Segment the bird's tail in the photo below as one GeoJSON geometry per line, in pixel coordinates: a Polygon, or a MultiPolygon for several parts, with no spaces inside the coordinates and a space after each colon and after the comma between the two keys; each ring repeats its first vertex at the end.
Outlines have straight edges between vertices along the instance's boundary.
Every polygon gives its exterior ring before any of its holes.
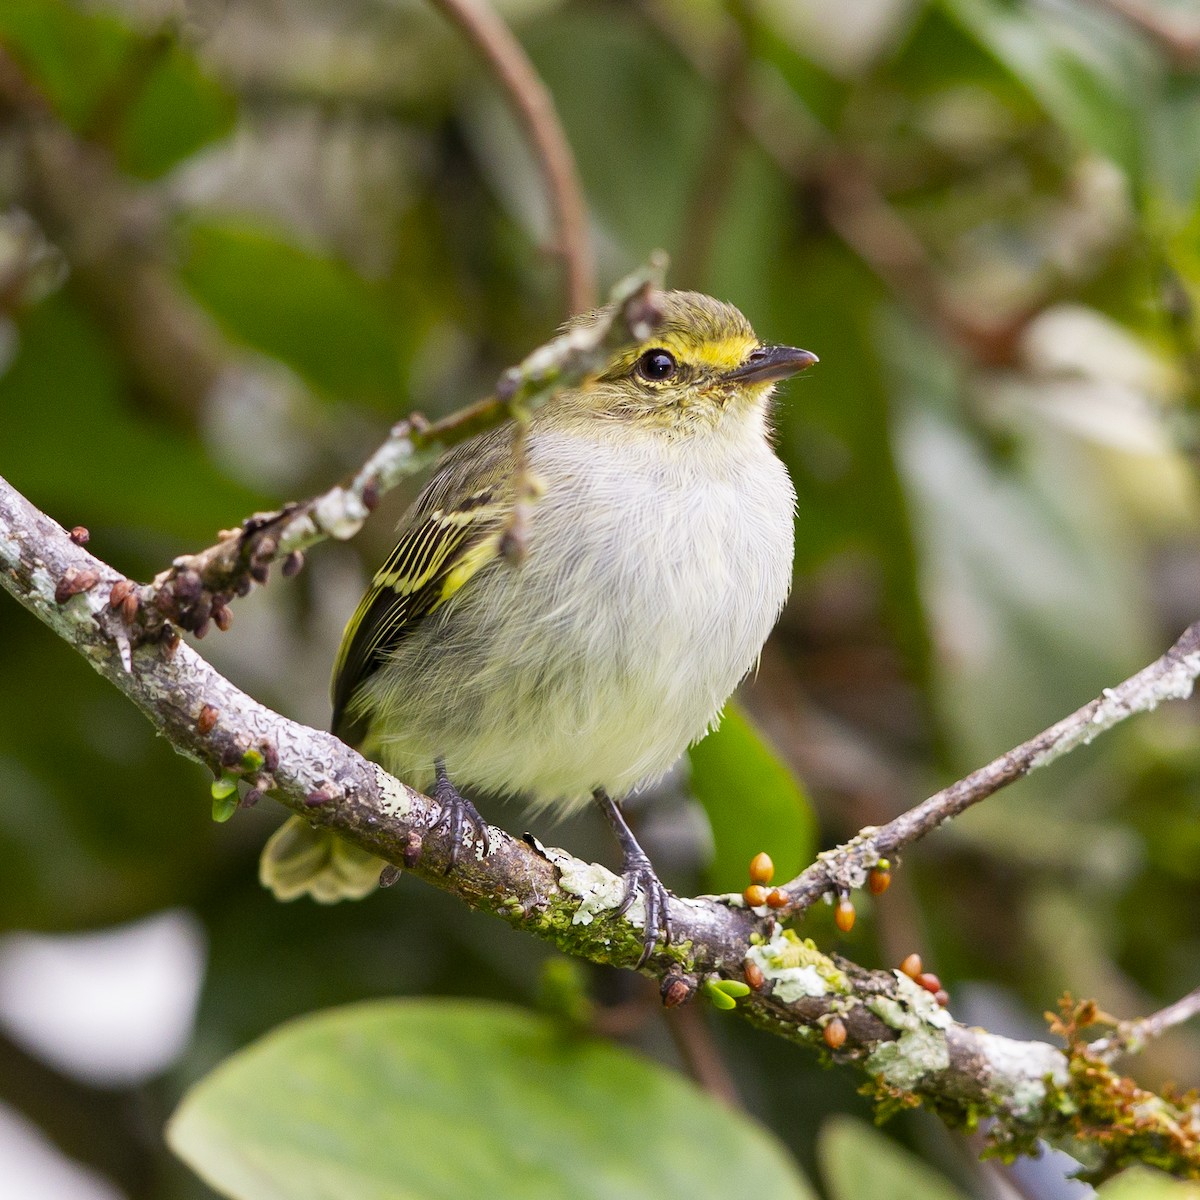
{"type": "Polygon", "coordinates": [[[378,886],[383,860],[349,843],[326,829],[316,828],[299,816],[293,816],[275,832],[264,847],[260,860],[259,881],[281,901],[291,901],[307,893],[319,903],[330,904],[343,900],[362,899],[378,886]]]}

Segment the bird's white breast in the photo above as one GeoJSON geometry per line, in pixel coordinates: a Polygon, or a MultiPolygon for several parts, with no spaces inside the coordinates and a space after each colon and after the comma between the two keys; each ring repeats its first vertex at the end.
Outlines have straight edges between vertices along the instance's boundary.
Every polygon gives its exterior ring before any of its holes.
{"type": "Polygon", "coordinates": [[[674,440],[656,437],[545,431],[530,440],[530,462],[548,487],[529,520],[529,556],[519,568],[497,563],[474,579],[397,657],[396,666],[418,681],[421,655],[445,653],[455,665],[453,683],[397,697],[387,727],[404,731],[380,748],[386,765],[421,787],[433,756],[444,755],[450,775],[463,789],[525,793],[539,804],[583,802],[599,786],[618,796],[669,769],[689,743],[702,736],[742,677],[752,668],[787,596],[792,575],[794,490],[759,426],[674,440]]]}

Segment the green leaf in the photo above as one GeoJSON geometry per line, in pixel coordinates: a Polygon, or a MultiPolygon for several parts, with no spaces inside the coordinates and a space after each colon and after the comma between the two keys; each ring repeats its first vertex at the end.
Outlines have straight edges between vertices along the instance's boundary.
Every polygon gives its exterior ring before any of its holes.
{"type": "Polygon", "coordinates": [[[290,1023],[228,1060],[189,1092],[167,1127],[168,1144],[212,1186],[236,1200],[325,1200],[333,1195],[368,1200],[455,1200],[474,1195],[496,1200],[639,1200],[690,1200],[697,1196],[741,1195],[750,1179],[757,1193],[778,1200],[807,1200],[814,1195],[783,1150],[761,1128],[718,1104],[676,1074],[605,1042],[565,1034],[560,1024],[516,1008],[483,1003],[403,1000],[345,1007],[290,1023]]]}
{"type": "Polygon", "coordinates": [[[1097,1190],[1097,1196],[1103,1200],[1195,1200],[1200,1193],[1195,1184],[1172,1178],[1164,1173],[1139,1166],[1125,1171],[1100,1186],[1097,1190]]]}
{"type": "Polygon", "coordinates": [[[764,849],[774,859],[777,880],[786,880],[800,871],[815,853],[815,819],[803,788],[737,705],[729,704],[718,729],[688,751],[692,772],[691,790],[704,807],[712,829],[716,851],[705,881],[716,891],[741,891],[748,882],[748,865],[753,856],[764,849]]]}
{"type": "Polygon", "coordinates": [[[1050,116],[1079,141],[1111,159],[1136,181],[1141,175],[1143,131],[1138,108],[1139,90],[1144,92],[1147,80],[1136,78],[1140,64],[1118,44],[1104,44],[1094,36],[1087,40],[1085,54],[1082,38],[1051,20],[1044,9],[1016,0],[942,0],[945,10],[1028,89],[1050,116]]]}
{"type": "Polygon", "coordinates": [[[818,1155],[830,1200],[913,1200],[965,1200],[962,1194],[942,1176],[875,1128],[856,1118],[837,1116],[825,1122],[819,1137],[818,1155]]]}
{"type": "Polygon", "coordinates": [[[110,145],[124,171],[147,178],[158,177],[199,148],[229,134],[237,110],[232,96],[202,71],[195,59],[166,31],[146,37],[110,15],[87,13],[60,0],[11,0],[0,6],[0,37],[59,115],[76,131],[110,145]]]}
{"type": "Polygon", "coordinates": [[[130,100],[113,136],[119,161],[129,172],[147,178],[156,178],[205,145],[224,137],[232,130],[236,117],[236,105],[231,95],[203,74],[196,60],[174,43],[162,53],[130,100]]]}
{"type": "Polygon", "coordinates": [[[291,366],[328,395],[367,400],[388,411],[396,410],[405,391],[396,321],[390,315],[381,295],[344,263],[300,247],[269,231],[240,222],[212,222],[191,224],[186,234],[184,277],[196,296],[214,313],[232,335],[291,366]]]}

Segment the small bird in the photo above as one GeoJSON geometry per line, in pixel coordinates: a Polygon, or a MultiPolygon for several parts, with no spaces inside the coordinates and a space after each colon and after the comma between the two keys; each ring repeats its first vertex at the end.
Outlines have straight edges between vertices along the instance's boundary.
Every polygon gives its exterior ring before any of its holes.
{"type": "MultiPolygon", "coordinates": [[[[451,449],[399,524],[398,541],[346,627],[332,679],[333,732],[439,802],[457,865],[469,830],[486,854],[487,826],[461,792],[522,797],[535,809],[570,811],[595,800],[611,824],[623,851],[624,913],[640,894],[644,900],[644,963],[661,934],[670,941],[667,894],[613,799],[660,777],[714,726],[729,695],[754,665],[787,597],[793,572],[795,491],[771,444],[770,407],[776,383],[818,361],[809,351],[761,343],[740,310],[701,293],[674,291],[659,295],[662,322],[648,341],[617,353],[601,374],[557,395],[530,416],[520,464],[512,425],[502,426],[451,449]],[[516,562],[503,553],[521,491],[534,479],[539,496],[526,515],[525,554],[516,562]]],[[[382,861],[293,816],[271,839],[264,852],[260,878],[283,900],[307,893],[321,901],[364,896],[378,883],[382,861]]],[[[587,325],[605,314],[600,309],[570,323],[587,325]]]]}

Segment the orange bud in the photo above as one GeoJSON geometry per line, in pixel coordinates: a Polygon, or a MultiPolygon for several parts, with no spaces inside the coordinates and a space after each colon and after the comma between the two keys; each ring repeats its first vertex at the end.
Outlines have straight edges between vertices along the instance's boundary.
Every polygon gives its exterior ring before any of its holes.
{"type": "Polygon", "coordinates": [[[869,872],[867,882],[869,891],[875,895],[880,895],[887,890],[891,882],[891,872],[887,869],[876,867],[869,872]]]}
{"type": "Polygon", "coordinates": [[[779,909],[785,907],[789,901],[787,894],[779,888],[773,888],[768,894],[766,898],[766,902],[768,906],[775,909],[779,909]]]}
{"type": "Polygon", "coordinates": [[[748,905],[752,907],[760,907],[766,903],[767,895],[767,889],[759,884],[751,884],[743,891],[743,897],[748,905]]]}
{"type": "Polygon", "coordinates": [[[754,856],[749,865],[749,873],[751,881],[756,884],[764,885],[770,883],[774,874],[774,865],[772,859],[763,851],[754,856]]]}
{"type": "Polygon", "coordinates": [[[942,989],[942,985],[938,976],[931,972],[926,972],[917,976],[915,980],[920,986],[932,994],[935,994],[942,989]]]}
{"type": "Polygon", "coordinates": [[[915,980],[922,974],[923,968],[922,960],[919,954],[911,953],[904,959],[899,968],[902,973],[915,980]]]}
{"type": "Polygon", "coordinates": [[[761,969],[755,961],[751,960],[746,960],[743,965],[743,973],[746,983],[755,991],[760,990],[763,986],[765,981],[765,977],[761,969]]]}
{"type": "Polygon", "coordinates": [[[846,1042],[847,1032],[844,1022],[838,1017],[834,1017],[824,1025],[822,1032],[825,1043],[830,1049],[837,1050],[846,1042]]]}
{"type": "Polygon", "coordinates": [[[846,897],[842,897],[836,905],[834,917],[837,928],[844,933],[848,933],[854,928],[856,913],[853,903],[846,897]]]}

